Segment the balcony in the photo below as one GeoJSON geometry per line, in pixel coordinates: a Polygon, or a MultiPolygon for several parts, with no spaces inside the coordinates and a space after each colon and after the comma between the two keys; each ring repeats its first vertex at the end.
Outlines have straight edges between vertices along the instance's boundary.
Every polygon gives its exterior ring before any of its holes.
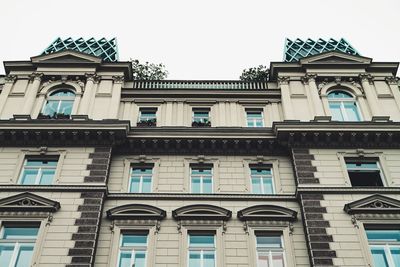
{"type": "Polygon", "coordinates": [[[231,80],[150,80],[146,81],[133,81],[133,89],[193,89],[216,90],[264,90],[268,89],[267,82],[250,82],[235,80],[229,81],[231,80]]]}

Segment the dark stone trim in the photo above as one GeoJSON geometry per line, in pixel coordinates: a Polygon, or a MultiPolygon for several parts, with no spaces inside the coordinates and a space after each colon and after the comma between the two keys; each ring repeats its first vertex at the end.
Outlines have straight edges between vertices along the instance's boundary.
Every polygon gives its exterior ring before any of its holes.
{"type": "Polygon", "coordinates": [[[314,160],[314,155],[310,154],[308,149],[292,149],[292,153],[294,168],[294,170],[296,174],[296,180],[297,184],[306,184],[310,183],[315,184],[319,184],[319,179],[314,176],[314,172],[318,171],[317,170],[316,167],[312,165],[312,160],[314,160]]]}
{"type": "Polygon", "coordinates": [[[224,208],[212,205],[204,204],[196,204],[194,205],[190,205],[178,208],[172,211],[172,215],[174,219],[179,220],[194,219],[218,220],[222,220],[226,221],[230,219],[232,215],[231,211],[224,208]]]}
{"type": "Polygon", "coordinates": [[[0,185],[0,191],[4,191],[25,192],[43,192],[47,191],[52,192],[83,192],[83,191],[87,192],[98,191],[104,192],[108,191],[106,186],[101,186],[93,185],[95,186],[73,185],[20,185],[0,185]]]}

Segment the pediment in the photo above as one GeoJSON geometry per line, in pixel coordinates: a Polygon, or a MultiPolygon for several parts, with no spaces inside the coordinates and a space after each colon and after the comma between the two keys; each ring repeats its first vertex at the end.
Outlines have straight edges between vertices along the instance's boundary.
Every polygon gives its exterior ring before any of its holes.
{"type": "Polygon", "coordinates": [[[297,218],[297,212],[287,208],[273,205],[255,205],[257,206],[252,206],[239,211],[238,211],[237,215],[239,219],[243,221],[254,220],[272,220],[291,221],[295,221],[297,218]]]}
{"type": "Polygon", "coordinates": [[[211,220],[229,220],[231,217],[231,211],[217,206],[200,204],[198,205],[191,205],[182,207],[175,210],[172,213],[173,218],[179,220],[187,220],[185,219],[192,220],[204,220],[202,219],[211,220]]]}
{"type": "Polygon", "coordinates": [[[148,205],[140,204],[129,204],[127,205],[119,206],[111,209],[107,211],[107,217],[110,219],[133,219],[131,220],[140,219],[148,219],[161,220],[166,217],[166,212],[160,208],[148,205]]]}
{"type": "Polygon", "coordinates": [[[56,52],[49,54],[32,57],[31,58],[32,63],[52,63],[52,64],[56,63],[60,63],[67,64],[65,63],[84,64],[100,64],[103,60],[99,57],[93,56],[88,54],[72,50],[64,50],[62,51],[56,52]]]}
{"type": "Polygon", "coordinates": [[[300,63],[303,65],[310,64],[362,64],[369,64],[373,61],[372,60],[371,58],[364,57],[356,55],[352,55],[336,51],[329,51],[331,52],[327,52],[307,57],[300,59],[300,63]]]}
{"type": "Polygon", "coordinates": [[[362,214],[371,213],[387,213],[400,214],[400,202],[399,200],[388,197],[381,195],[377,194],[346,204],[343,210],[349,214],[357,214],[364,213],[362,214]]]}
{"type": "Polygon", "coordinates": [[[0,199],[0,211],[35,211],[54,212],[60,209],[60,203],[28,192],[24,193],[5,198],[0,199]]]}

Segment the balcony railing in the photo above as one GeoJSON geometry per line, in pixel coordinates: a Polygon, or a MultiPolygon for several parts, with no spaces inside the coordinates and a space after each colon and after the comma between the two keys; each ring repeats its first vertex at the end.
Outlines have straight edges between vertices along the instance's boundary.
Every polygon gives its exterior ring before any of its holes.
{"type": "Polygon", "coordinates": [[[153,80],[148,80],[144,81],[133,81],[133,89],[191,89],[232,90],[264,90],[268,89],[267,82],[248,82],[244,81],[214,80],[153,80]]]}

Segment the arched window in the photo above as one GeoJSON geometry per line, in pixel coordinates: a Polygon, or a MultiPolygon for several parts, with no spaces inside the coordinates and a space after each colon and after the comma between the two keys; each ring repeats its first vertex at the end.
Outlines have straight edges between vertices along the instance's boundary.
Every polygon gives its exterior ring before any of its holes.
{"type": "Polygon", "coordinates": [[[75,93],[70,90],[66,89],[62,89],[52,92],[48,97],[45,105],[43,108],[42,114],[45,115],[54,116],[58,114],[67,115],[71,115],[73,105],[75,97],[75,93]]]}
{"type": "Polygon", "coordinates": [[[332,120],[337,121],[362,121],[361,116],[355,99],[352,95],[347,92],[343,91],[333,91],[328,94],[328,99],[330,111],[332,115],[332,120]]]}

